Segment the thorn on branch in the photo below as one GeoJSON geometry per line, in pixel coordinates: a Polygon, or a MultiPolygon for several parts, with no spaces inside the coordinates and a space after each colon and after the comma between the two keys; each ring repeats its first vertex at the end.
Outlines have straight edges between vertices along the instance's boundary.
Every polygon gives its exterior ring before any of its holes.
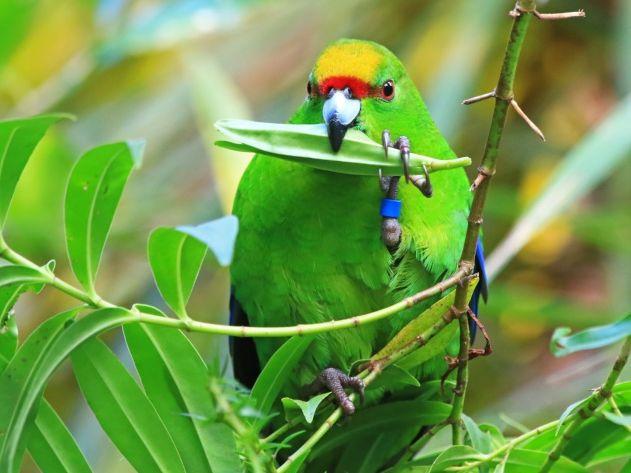
{"type": "Polygon", "coordinates": [[[537,126],[525,113],[517,103],[513,97],[510,101],[510,103],[513,108],[517,113],[526,123],[539,137],[543,141],[545,141],[545,137],[541,130],[537,126]]]}
{"type": "Polygon", "coordinates": [[[481,166],[481,167],[478,168],[478,174],[475,179],[470,188],[471,192],[475,191],[487,177],[491,177],[495,174],[495,170],[491,171],[490,171],[485,168],[481,166]]]}
{"type": "Polygon", "coordinates": [[[496,97],[496,93],[495,89],[487,93],[465,99],[462,103],[465,105],[468,105],[496,97]]]}
{"type": "Polygon", "coordinates": [[[551,13],[540,13],[539,11],[535,10],[532,12],[535,17],[540,20],[559,20],[575,18],[583,18],[586,16],[585,11],[581,9],[581,10],[571,12],[551,13]]]}
{"type": "Polygon", "coordinates": [[[515,5],[514,9],[509,12],[509,16],[516,18],[525,13],[531,13],[538,19],[543,21],[550,20],[560,20],[576,18],[583,18],[586,16],[585,11],[581,9],[576,11],[569,12],[549,13],[541,13],[536,8],[536,4],[532,3],[534,8],[524,8],[519,1],[515,5]]]}

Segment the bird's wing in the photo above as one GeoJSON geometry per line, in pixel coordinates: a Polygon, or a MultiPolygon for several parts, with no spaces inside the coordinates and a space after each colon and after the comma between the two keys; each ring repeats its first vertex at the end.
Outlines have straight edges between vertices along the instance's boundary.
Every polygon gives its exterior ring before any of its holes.
{"type": "MultiPolygon", "coordinates": [[[[251,388],[260,373],[260,365],[253,338],[249,337],[230,337],[230,349],[233,365],[234,375],[237,380],[246,387],[251,388]]],[[[230,299],[230,325],[237,326],[249,326],[249,322],[248,317],[232,291],[230,299]]]]}

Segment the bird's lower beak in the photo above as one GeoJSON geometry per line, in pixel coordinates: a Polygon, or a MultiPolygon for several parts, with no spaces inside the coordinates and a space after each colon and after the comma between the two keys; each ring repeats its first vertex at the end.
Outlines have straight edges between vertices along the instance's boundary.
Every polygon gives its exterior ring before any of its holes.
{"type": "Polygon", "coordinates": [[[333,151],[336,152],[340,149],[342,142],[347,130],[359,113],[360,109],[360,100],[351,98],[350,89],[341,90],[331,89],[327,99],[324,104],[323,109],[323,114],[324,120],[327,126],[328,137],[333,151]]]}

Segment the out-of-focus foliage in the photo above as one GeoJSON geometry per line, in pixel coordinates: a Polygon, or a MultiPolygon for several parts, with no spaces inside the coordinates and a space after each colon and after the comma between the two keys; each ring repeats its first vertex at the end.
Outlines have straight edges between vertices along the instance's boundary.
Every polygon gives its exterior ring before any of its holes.
{"type": "MultiPolygon", "coordinates": [[[[158,294],[145,259],[145,243],[152,228],[209,220],[229,211],[232,195],[247,159],[211,145],[217,137],[211,125],[217,118],[252,118],[283,123],[302,100],[308,71],[320,48],[340,36],[369,38],[389,46],[405,63],[457,154],[479,160],[488,129],[490,103],[462,107],[461,99],[493,88],[510,23],[505,15],[513,2],[501,0],[320,1],[105,0],[7,0],[0,2],[0,115],[5,118],[55,111],[74,113],[80,120],[59,125],[46,135],[24,172],[7,221],[6,235],[14,247],[42,264],[51,258],[63,261],[63,190],[73,162],[95,144],[142,138],[147,140],[143,169],[129,180],[101,267],[97,290],[119,303],[142,301],[158,304],[158,294]]],[[[495,355],[473,363],[468,413],[495,421],[503,411],[530,426],[558,415],[577,393],[600,382],[609,354],[586,352],[555,360],[548,350],[549,334],[560,324],[576,328],[610,323],[630,306],[631,223],[629,177],[628,124],[621,123],[576,173],[589,176],[591,163],[619,156],[609,176],[541,228],[493,282],[490,301],[481,312],[494,341],[495,355]]],[[[631,92],[631,1],[625,0],[586,3],[587,18],[579,22],[535,23],[531,25],[518,74],[516,93],[522,108],[541,126],[548,140],[543,144],[513,115],[506,127],[499,166],[486,206],[485,245],[490,255],[553,178],[565,156],[616,109],[631,92]]],[[[59,370],[47,391],[48,398],[68,424],[97,471],[132,471],[116,454],[79,395],[69,369],[59,370]]],[[[204,270],[187,308],[189,315],[208,321],[226,322],[229,288],[226,269],[204,270]]],[[[18,305],[21,341],[45,317],[68,306],[67,298],[47,289],[38,298],[24,297],[18,305]]],[[[206,361],[226,352],[226,341],[204,336],[192,337],[206,361]]],[[[544,3],[541,10],[575,9],[575,1],[561,0],[544,3]]],[[[56,269],[66,280],[73,277],[68,265],[56,269]]],[[[120,334],[110,337],[115,351],[121,351],[120,334]]],[[[556,201],[535,204],[546,209],[556,201]]]]}

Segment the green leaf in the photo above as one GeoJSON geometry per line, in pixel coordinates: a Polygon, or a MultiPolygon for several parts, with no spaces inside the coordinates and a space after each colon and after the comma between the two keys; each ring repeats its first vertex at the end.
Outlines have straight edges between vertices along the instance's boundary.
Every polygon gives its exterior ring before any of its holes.
{"type": "Polygon", "coordinates": [[[14,355],[17,349],[18,339],[18,329],[14,316],[7,317],[6,323],[0,326],[0,374],[3,370],[8,362],[14,355]]]}
{"type": "MultiPolygon", "coordinates": [[[[224,438],[222,431],[211,421],[215,416],[215,410],[208,388],[208,374],[204,361],[186,336],[180,330],[143,324],[135,324],[124,327],[125,338],[144,388],[145,392],[160,416],[180,453],[187,471],[212,471],[216,473],[238,471],[239,461],[235,448],[226,443],[233,437],[224,438]],[[224,447],[218,448],[224,442],[224,447]]],[[[139,310],[155,312],[142,305],[139,310]]]]}
{"type": "MultiPolygon", "coordinates": [[[[268,156],[303,163],[322,170],[348,174],[378,176],[380,169],[383,175],[403,175],[402,163],[399,157],[399,151],[393,148],[389,148],[389,158],[385,157],[383,147],[358,130],[351,129],[346,133],[341,149],[336,153],[332,152],[325,124],[304,125],[265,123],[243,120],[220,120],[214,124],[217,129],[241,146],[231,146],[221,141],[215,144],[237,151],[260,152],[268,156]]],[[[426,166],[429,172],[471,165],[471,160],[467,157],[448,160],[442,160],[411,153],[410,158],[410,173],[420,175],[423,171],[422,165],[426,166]]]]}
{"type": "Polygon", "coordinates": [[[30,454],[42,473],[89,473],[91,470],[83,454],[65,425],[50,404],[44,399],[40,406],[39,410],[30,434],[27,447],[30,454]]]}
{"type": "Polygon", "coordinates": [[[36,269],[18,265],[7,265],[3,266],[0,266],[0,287],[28,284],[43,284],[49,282],[50,277],[44,273],[36,269]]]}
{"type": "Polygon", "coordinates": [[[412,386],[419,387],[420,385],[419,380],[407,370],[402,368],[396,364],[392,364],[385,369],[375,381],[368,386],[367,390],[376,389],[385,387],[392,388],[396,386],[412,386]]]}
{"type": "Polygon", "coordinates": [[[282,398],[281,401],[285,409],[287,420],[294,417],[296,410],[300,410],[307,423],[311,424],[313,420],[318,407],[324,399],[330,395],[329,391],[321,394],[317,395],[306,401],[299,400],[286,397],[282,398]]]}
{"type": "Polygon", "coordinates": [[[212,469],[212,473],[231,473],[243,471],[243,463],[237,453],[237,447],[234,432],[226,424],[218,423],[214,423],[207,426],[208,436],[212,440],[212,444],[208,446],[208,454],[211,461],[212,469]]]}
{"type": "Polygon", "coordinates": [[[565,422],[568,416],[575,412],[586,400],[582,399],[573,403],[567,407],[559,418],[559,422],[556,429],[557,436],[559,432],[565,422]]]}
{"type": "Polygon", "coordinates": [[[47,320],[34,330],[22,345],[6,367],[0,376],[0,430],[6,434],[0,437],[0,471],[7,472],[18,472],[26,445],[26,437],[24,433],[27,424],[30,420],[31,407],[40,399],[43,387],[37,391],[31,388],[37,366],[44,362],[49,348],[66,328],[67,323],[76,316],[78,308],[61,313],[47,320]],[[24,406],[23,402],[26,397],[30,397],[30,403],[26,409],[20,409],[24,406]]]}
{"type": "Polygon", "coordinates": [[[417,432],[424,425],[432,425],[444,421],[449,415],[451,409],[448,404],[435,401],[420,401],[416,399],[408,401],[395,401],[361,410],[355,413],[344,428],[336,429],[329,433],[313,450],[313,458],[319,457],[340,446],[362,438],[369,438],[374,436],[375,432],[392,431],[394,436],[403,430],[411,428],[417,432]]]}
{"type": "Polygon", "coordinates": [[[484,453],[489,453],[491,450],[491,439],[488,434],[487,434],[480,429],[473,419],[463,413],[462,417],[464,424],[473,448],[479,452],[484,453]]]}
{"type": "MultiPolygon", "coordinates": [[[[628,437],[611,444],[594,454],[590,460],[588,466],[590,467],[621,458],[629,458],[631,455],[631,436],[626,436],[628,437]]],[[[603,469],[599,471],[607,471],[603,469]]]]}
{"type": "Polygon", "coordinates": [[[553,334],[551,341],[551,350],[554,355],[559,357],[580,351],[598,348],[613,344],[631,335],[631,313],[622,319],[611,324],[590,328],[570,336],[571,329],[565,327],[557,328],[553,334]]]}
{"type": "Polygon", "coordinates": [[[85,342],[72,352],[71,356],[74,370],[80,388],[87,402],[103,429],[114,444],[136,470],[144,472],[185,472],[184,468],[178,452],[170,436],[152,404],[119,360],[103,342],[94,338],[85,342]]]}
{"type": "MultiPolygon", "coordinates": [[[[62,119],[72,118],[68,114],[47,114],[24,119],[0,121],[0,232],[4,225],[10,204],[12,199],[19,179],[33,151],[51,125],[62,119]]],[[[3,21],[2,14],[4,9],[0,6],[0,23],[3,21]]],[[[2,28],[4,38],[8,33],[6,29],[2,28]]],[[[0,44],[0,63],[2,54],[0,44]]]]}
{"type": "Polygon", "coordinates": [[[432,473],[437,473],[445,471],[447,467],[455,466],[459,466],[468,461],[473,461],[481,459],[481,455],[478,451],[471,447],[462,445],[456,445],[448,448],[437,457],[429,471],[432,473]]]}
{"type": "MultiPolygon", "coordinates": [[[[548,457],[548,452],[514,448],[511,450],[506,462],[505,473],[538,473],[540,469],[546,461],[548,457]]],[[[583,466],[565,457],[561,457],[554,465],[551,470],[551,473],[588,473],[588,470],[583,466]]]]}
{"type": "MultiPolygon", "coordinates": [[[[453,304],[455,296],[454,290],[435,303],[410,322],[382,349],[371,359],[379,359],[387,356],[410,343],[418,336],[435,324],[453,304]]],[[[457,323],[452,322],[442,330],[427,343],[423,346],[404,357],[397,363],[401,368],[408,369],[413,368],[443,352],[445,347],[453,338],[457,330],[457,323]]],[[[467,299],[471,296],[479,279],[475,278],[469,283],[467,299]]]]}
{"type": "Polygon", "coordinates": [[[172,228],[158,228],[151,233],[148,243],[148,257],[155,280],[160,292],[167,303],[180,318],[187,318],[186,306],[206,253],[206,247],[196,239],[184,233],[172,228]]]}
{"type": "Polygon", "coordinates": [[[101,146],[92,149],[82,156],[73,167],[66,190],[65,205],[65,227],[68,253],[74,273],[81,284],[90,294],[95,295],[94,282],[104,247],[113,219],[114,214],[126,183],[132,169],[139,166],[144,146],[144,142],[121,142],[101,146]]]}
{"type": "Polygon", "coordinates": [[[487,423],[480,423],[479,426],[480,430],[486,434],[487,434],[491,441],[492,448],[496,449],[501,447],[507,443],[507,441],[499,428],[495,425],[487,423]]]}
{"type": "Polygon", "coordinates": [[[631,133],[628,133],[628,125],[631,121],[631,94],[629,94],[601,124],[587,135],[579,144],[575,146],[559,165],[543,192],[540,193],[537,199],[519,219],[505,238],[495,249],[487,260],[487,274],[492,280],[524,245],[553,219],[589,192],[615,170],[631,153],[631,133]]]}
{"type": "Polygon", "coordinates": [[[44,388],[53,372],[74,349],[86,340],[105,331],[137,320],[136,316],[128,310],[120,308],[107,308],[98,310],[73,323],[69,323],[76,313],[77,309],[66,312],[44,322],[31,336],[18,352],[0,378],[0,384],[3,388],[0,392],[0,430],[7,435],[0,438],[0,471],[14,473],[19,469],[25,446],[25,429],[36,412],[36,407],[44,388]],[[29,356],[21,356],[28,345],[29,356]],[[21,362],[26,357],[27,363],[21,362]],[[15,369],[9,369],[13,364],[15,369]]]}
{"type": "Polygon", "coordinates": [[[619,415],[613,412],[603,411],[602,413],[607,419],[615,424],[625,426],[631,426],[631,415],[619,415]]]}
{"type": "Polygon", "coordinates": [[[301,359],[303,354],[312,342],[314,337],[295,336],[291,338],[280,347],[272,356],[267,363],[258,377],[251,391],[251,397],[254,401],[255,407],[259,412],[265,415],[270,414],[272,406],[286,382],[292,375],[294,369],[301,359]]]}
{"type": "Polygon", "coordinates": [[[197,226],[181,226],[176,229],[187,234],[195,238],[206,245],[212,252],[221,266],[228,266],[232,261],[236,239],[238,231],[238,220],[236,216],[229,215],[197,226]]]}

